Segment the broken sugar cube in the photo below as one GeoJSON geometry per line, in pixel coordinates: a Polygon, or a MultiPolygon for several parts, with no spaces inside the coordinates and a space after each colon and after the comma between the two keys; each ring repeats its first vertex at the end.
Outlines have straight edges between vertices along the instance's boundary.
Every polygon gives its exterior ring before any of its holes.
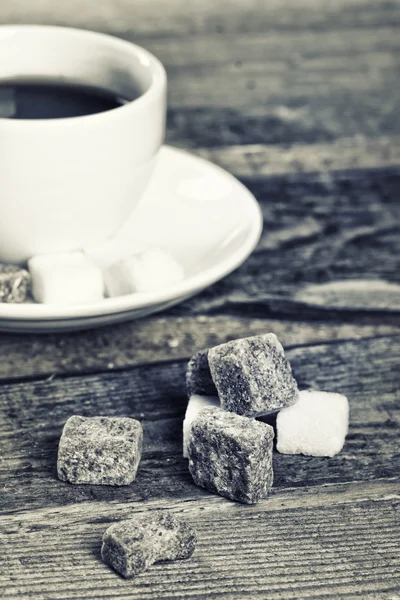
{"type": "Polygon", "coordinates": [[[27,270],[15,265],[5,264],[0,264],[0,303],[21,303],[26,300],[28,291],[29,291],[31,278],[27,270]]]}
{"type": "Polygon", "coordinates": [[[141,423],[133,418],[113,417],[92,417],[72,416],[67,420],[60,439],[58,452],[57,469],[59,479],[75,484],[85,484],[119,486],[128,485],[135,479],[141,456],[143,435],[141,423]]]}
{"type": "Polygon", "coordinates": [[[184,272],[183,268],[170,253],[163,249],[154,247],[156,248],[150,248],[139,254],[128,257],[118,261],[108,266],[103,272],[108,296],[118,296],[133,293],[146,293],[156,291],[165,288],[181,281],[184,279],[184,272]]]}
{"type": "Polygon", "coordinates": [[[216,407],[207,407],[202,410],[193,421],[190,430],[188,448],[189,470],[196,484],[220,495],[242,503],[254,504],[267,495],[273,483],[272,454],[274,432],[272,427],[264,423],[228,412],[216,407]]]}
{"type": "Polygon", "coordinates": [[[46,304],[63,305],[85,304],[102,300],[104,293],[104,284],[101,271],[92,260],[80,252],[38,255],[27,261],[32,280],[32,294],[37,302],[46,304]]]}
{"type": "Polygon", "coordinates": [[[208,349],[197,353],[191,358],[188,364],[186,375],[186,384],[188,397],[195,395],[216,396],[218,393],[212,378],[208,361],[208,349]]]}
{"type": "Polygon", "coordinates": [[[103,536],[101,552],[102,560],[125,578],[132,578],[143,572],[153,564],[162,561],[169,561],[187,559],[191,557],[195,548],[196,540],[196,534],[190,525],[185,521],[166,511],[148,512],[132,519],[113,524],[108,528],[103,536]]]}
{"type": "Polygon", "coordinates": [[[271,333],[232,341],[210,349],[208,353],[208,361],[212,377],[219,396],[222,408],[240,415],[249,416],[256,416],[270,413],[295,403],[298,397],[297,383],[293,377],[290,365],[284,354],[283,348],[275,335],[271,333]]]}
{"type": "Polygon", "coordinates": [[[193,421],[197,416],[202,409],[208,406],[212,406],[219,407],[220,403],[218,397],[214,396],[210,396],[192,395],[189,399],[183,424],[183,455],[186,459],[188,456],[187,449],[189,440],[190,430],[191,425],[193,421]]]}
{"type": "Polygon", "coordinates": [[[331,457],[340,452],[343,447],[348,430],[349,414],[349,407],[347,398],[343,394],[315,391],[300,391],[298,402],[292,406],[284,409],[278,413],[276,422],[277,432],[277,451],[286,454],[299,454],[331,457]]]}

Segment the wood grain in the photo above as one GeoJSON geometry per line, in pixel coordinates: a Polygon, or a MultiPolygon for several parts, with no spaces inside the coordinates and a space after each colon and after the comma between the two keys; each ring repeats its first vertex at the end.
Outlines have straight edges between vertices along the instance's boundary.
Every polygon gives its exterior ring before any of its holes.
{"type": "Polygon", "coordinates": [[[305,320],[284,320],[211,315],[181,317],[169,316],[167,312],[164,317],[153,317],[118,325],[67,334],[16,335],[0,333],[0,381],[17,381],[23,379],[107,371],[168,360],[186,360],[197,351],[234,339],[269,332],[274,332],[286,347],[335,341],[384,336],[400,333],[400,324],[381,324],[373,322],[365,324],[334,322],[309,322],[305,320]]]}
{"type": "Polygon", "coordinates": [[[248,32],[252,30],[270,31],[276,29],[286,31],[295,30],[320,29],[329,30],[334,27],[345,29],[351,24],[357,24],[359,28],[392,25],[400,22],[400,9],[398,3],[381,0],[372,3],[367,0],[338,0],[334,3],[321,3],[314,0],[270,0],[266,2],[262,0],[221,0],[217,3],[212,0],[192,0],[189,11],[185,0],[154,0],[151,4],[144,0],[136,0],[134,4],[129,0],[102,0],[100,5],[88,2],[83,4],[78,0],[60,0],[56,5],[50,0],[43,0],[34,4],[29,0],[3,0],[0,6],[0,20],[4,23],[33,22],[97,28],[111,33],[124,28],[138,35],[161,35],[171,37],[184,34],[209,33],[227,33],[248,32]]]}
{"type": "Polygon", "coordinates": [[[399,517],[400,498],[398,441],[400,336],[292,348],[287,352],[300,386],[345,392],[350,398],[351,428],[342,454],[329,459],[274,454],[275,483],[272,495],[255,507],[239,506],[194,486],[181,453],[181,428],[185,405],[184,384],[185,362],[179,362],[135,368],[114,373],[0,386],[0,440],[3,450],[0,474],[2,513],[0,520],[0,583],[3,598],[71,599],[86,598],[250,598],[393,598],[399,587],[399,517]],[[63,422],[73,412],[84,414],[122,414],[141,418],[145,433],[144,453],[137,480],[132,486],[117,489],[95,486],[71,486],[55,479],[56,446],[63,422]],[[104,567],[99,558],[101,534],[110,523],[137,513],[167,507],[189,519],[199,533],[198,549],[190,562],[157,565],[134,582],[125,582],[104,567]]]}
{"type": "Polygon", "coordinates": [[[205,148],[195,148],[193,153],[216,164],[240,178],[259,177],[268,177],[276,175],[289,175],[299,173],[318,173],[325,174],[328,178],[331,171],[344,171],[350,169],[360,170],[393,167],[398,167],[400,163],[400,139],[395,136],[374,138],[367,138],[363,136],[358,136],[351,138],[339,138],[330,142],[307,144],[303,143],[281,144],[252,144],[205,148]]]}
{"type": "MultiPolygon", "coordinates": [[[[204,496],[204,492],[193,485],[181,454],[182,436],[182,422],[186,405],[185,384],[186,361],[166,363],[83,377],[68,377],[0,386],[1,413],[0,436],[3,453],[0,468],[0,484],[3,488],[1,501],[3,509],[12,512],[59,506],[90,501],[141,502],[148,499],[194,498],[204,496]],[[96,486],[70,486],[57,480],[55,474],[57,446],[63,424],[71,414],[132,416],[142,421],[145,435],[144,452],[137,480],[133,486],[116,489],[96,486]]],[[[378,338],[291,348],[287,354],[301,389],[310,388],[341,392],[349,396],[351,408],[351,426],[344,450],[334,459],[275,455],[275,487],[313,486],[330,483],[367,480],[395,477],[400,471],[398,448],[398,434],[400,374],[397,367],[400,355],[400,336],[378,338]]]]}
{"type": "Polygon", "coordinates": [[[192,300],[170,310],[169,314],[189,315],[200,314],[238,314],[262,318],[294,318],[300,314],[308,319],[366,321],[376,318],[382,323],[397,323],[399,314],[399,291],[397,286],[383,292],[376,288],[376,283],[398,283],[400,271],[400,221],[398,197],[399,169],[378,169],[374,170],[354,170],[286,176],[243,178],[261,203],[264,216],[264,231],[258,248],[242,267],[192,300]],[[332,305],[326,293],[325,302],[315,301],[315,287],[310,300],[301,292],[312,286],[333,282],[348,281],[347,285],[337,287],[332,305]],[[374,281],[369,293],[366,285],[363,291],[359,290],[359,280],[374,281]],[[351,280],[357,280],[355,292],[364,297],[361,307],[360,298],[355,302],[357,294],[351,291],[351,280]]]}
{"type": "Polygon", "coordinates": [[[256,36],[189,38],[171,46],[168,41],[146,40],[142,42],[166,64],[169,84],[169,103],[167,141],[172,144],[190,148],[232,145],[318,143],[354,136],[374,137],[399,134],[397,115],[400,99],[396,84],[399,64],[398,39],[396,27],[379,30],[333,30],[329,32],[311,31],[297,36],[292,32],[256,36]]]}
{"type": "Polygon", "coordinates": [[[119,519],[132,517],[135,513],[160,508],[156,502],[141,504],[118,504],[97,502],[32,513],[0,519],[2,539],[7,541],[2,547],[0,585],[5,591],[3,598],[76,599],[121,598],[125,599],[208,598],[281,598],[285,599],[320,598],[396,598],[400,583],[398,544],[400,485],[390,482],[376,482],[367,486],[358,484],[327,486],[310,492],[306,490],[275,491],[272,496],[255,507],[238,506],[217,496],[194,501],[171,501],[169,508],[187,519],[195,527],[198,537],[197,549],[191,560],[154,566],[135,581],[123,581],[102,564],[99,555],[102,534],[109,524],[119,519]]]}

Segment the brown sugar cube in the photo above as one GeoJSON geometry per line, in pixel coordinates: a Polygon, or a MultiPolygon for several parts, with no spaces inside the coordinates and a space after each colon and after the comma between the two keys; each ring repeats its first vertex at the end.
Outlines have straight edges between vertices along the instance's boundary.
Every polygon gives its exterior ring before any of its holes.
{"type": "Polygon", "coordinates": [[[102,560],[125,578],[132,578],[143,572],[156,562],[179,560],[190,558],[195,548],[196,536],[194,531],[187,522],[165,511],[159,512],[157,511],[111,525],[104,533],[101,552],[102,560]]]}
{"type": "Polygon", "coordinates": [[[256,503],[268,494],[273,482],[272,455],[274,432],[272,427],[264,423],[228,412],[216,407],[207,407],[202,410],[191,424],[188,446],[189,470],[196,484],[218,494],[239,502],[250,504],[256,503]]]}
{"type": "Polygon", "coordinates": [[[140,422],[132,418],[112,417],[92,417],[72,416],[66,421],[59,444],[57,467],[59,479],[75,484],[85,484],[119,486],[128,485],[135,479],[141,455],[143,434],[140,422]]]}
{"type": "Polygon", "coordinates": [[[282,346],[274,334],[266,334],[258,336],[235,340],[212,348],[208,352],[208,361],[212,378],[217,389],[222,408],[240,415],[249,416],[255,416],[270,413],[293,404],[298,400],[298,388],[282,346]]]}
{"type": "Polygon", "coordinates": [[[15,265],[0,264],[0,303],[21,303],[25,301],[30,288],[31,280],[30,275],[27,270],[15,265]]]}

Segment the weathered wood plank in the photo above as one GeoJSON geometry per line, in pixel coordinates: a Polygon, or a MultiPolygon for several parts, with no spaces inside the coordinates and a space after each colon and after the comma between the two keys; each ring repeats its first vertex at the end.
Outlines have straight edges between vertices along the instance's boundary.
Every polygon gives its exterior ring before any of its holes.
{"type": "MultiPolygon", "coordinates": [[[[206,514],[217,509],[223,514],[229,514],[231,510],[242,510],[249,513],[261,511],[265,513],[297,509],[302,507],[307,509],[349,505],[360,502],[371,501],[400,501],[400,482],[398,477],[365,482],[357,481],[342,483],[323,484],[319,486],[307,487],[281,488],[273,487],[267,498],[260,501],[256,506],[233,503],[220,496],[206,493],[197,498],[173,498],[168,500],[168,508],[175,513],[188,511],[206,514]]],[[[139,514],[148,510],[159,510],[166,506],[165,498],[154,498],[142,503],[130,503],[114,501],[91,501],[52,507],[42,507],[37,509],[1,514],[0,521],[2,534],[29,533],[36,529],[55,529],[66,526],[72,522],[78,524],[100,523],[105,517],[111,520],[121,520],[127,518],[132,514],[139,514]]]]}
{"type": "Polygon", "coordinates": [[[239,178],[266,177],[277,175],[304,173],[324,173],[328,178],[331,171],[344,171],[348,169],[373,169],[400,166],[400,138],[394,136],[390,137],[368,138],[361,136],[351,138],[340,138],[332,142],[310,144],[300,143],[294,143],[290,145],[276,145],[258,144],[194,149],[193,153],[222,167],[239,178]]]}
{"type": "Polygon", "coordinates": [[[243,179],[261,203],[264,216],[264,231],[258,248],[242,267],[198,296],[170,310],[169,314],[182,316],[192,314],[239,314],[248,316],[269,318],[274,317],[298,318],[299,313],[304,318],[346,320],[369,319],[374,311],[381,322],[397,323],[399,308],[399,287],[388,288],[386,282],[398,284],[400,271],[400,205],[398,201],[399,169],[378,169],[373,170],[350,170],[333,172],[243,179]],[[309,301],[304,292],[308,287],[343,280],[348,281],[347,285],[337,287],[335,294],[325,294],[325,303],[320,300],[315,304],[316,288],[312,288],[309,301]],[[369,293],[367,284],[361,294],[359,281],[355,282],[356,293],[352,292],[350,280],[374,280],[369,293]],[[360,307],[360,295],[363,299],[364,310],[356,312],[355,308],[360,307]],[[385,316],[385,308],[394,312],[385,316]]]}
{"type": "Polygon", "coordinates": [[[254,507],[238,506],[221,498],[211,497],[191,502],[172,502],[169,508],[182,515],[192,523],[198,533],[198,546],[190,561],[155,566],[134,582],[124,581],[102,565],[99,554],[102,533],[112,521],[131,517],[133,513],[165,507],[165,502],[121,505],[97,502],[47,511],[30,512],[11,519],[5,517],[0,520],[2,542],[0,586],[4,599],[34,597],[38,599],[107,598],[145,599],[222,597],[235,599],[252,598],[276,598],[291,599],[333,597],[389,598],[400,586],[399,556],[398,551],[400,485],[395,482],[376,482],[367,486],[354,483],[350,486],[336,485],[318,489],[312,493],[306,490],[277,491],[267,500],[254,507]]]}
{"type": "MultiPolygon", "coordinates": [[[[182,424],[186,403],[184,381],[186,364],[182,361],[142,367],[96,376],[64,378],[0,386],[0,443],[2,447],[2,460],[0,464],[0,485],[3,489],[1,499],[2,509],[12,512],[90,501],[139,502],[149,499],[195,498],[204,496],[205,492],[193,485],[185,461],[181,456],[182,424]],[[100,414],[133,416],[142,420],[145,436],[144,453],[135,485],[114,489],[98,486],[71,486],[58,481],[55,474],[56,455],[59,436],[64,423],[71,414],[95,415],[100,414]]],[[[400,352],[400,336],[293,348],[287,353],[300,386],[342,392],[349,396],[351,408],[351,426],[344,450],[334,459],[321,459],[310,457],[275,455],[275,486],[282,488],[392,477],[399,474],[398,435],[400,373],[398,367],[400,352]]]]}
{"type": "Polygon", "coordinates": [[[43,0],[39,3],[32,4],[29,0],[3,0],[0,6],[0,22],[19,23],[42,23],[86,27],[110,31],[128,30],[137,35],[162,35],[173,36],[190,33],[226,32],[231,33],[265,30],[270,31],[277,30],[318,29],[347,28],[351,24],[360,27],[380,27],[400,22],[400,9],[398,3],[381,0],[372,3],[368,0],[338,0],[334,3],[321,3],[314,0],[286,0],[282,2],[275,0],[221,0],[217,3],[212,0],[192,0],[189,11],[185,0],[156,0],[150,3],[145,0],[136,0],[134,4],[129,0],[102,0],[101,4],[83,3],[79,0],[59,1],[56,6],[51,0],[43,0]]]}
{"type": "Polygon", "coordinates": [[[290,346],[400,334],[400,323],[381,325],[377,323],[366,324],[331,322],[311,322],[295,320],[286,321],[228,316],[168,317],[164,317],[154,317],[108,327],[68,334],[24,335],[0,334],[0,380],[16,380],[29,377],[37,378],[62,374],[78,374],[105,371],[168,360],[186,359],[199,350],[234,339],[269,332],[274,332],[286,347],[290,346]]]}
{"type": "Polygon", "coordinates": [[[249,144],[279,144],[323,142],[341,137],[365,135],[370,137],[400,133],[397,117],[400,101],[397,83],[399,60],[397,29],[387,29],[378,34],[376,28],[369,31],[341,31],[304,33],[297,37],[292,34],[263,35],[258,38],[251,36],[189,39],[171,47],[167,41],[146,40],[145,45],[157,55],[166,65],[169,81],[169,105],[167,139],[170,143],[189,148],[249,144]],[[179,50],[180,64],[176,63],[179,50]]]}

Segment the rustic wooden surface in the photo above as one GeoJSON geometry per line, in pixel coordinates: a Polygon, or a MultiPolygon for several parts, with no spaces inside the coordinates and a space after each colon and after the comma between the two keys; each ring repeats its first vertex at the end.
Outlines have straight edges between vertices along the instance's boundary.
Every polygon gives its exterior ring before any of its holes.
{"type": "Polygon", "coordinates": [[[165,61],[169,77],[168,141],[211,159],[239,177],[255,194],[263,209],[265,231],[254,254],[234,273],[197,296],[164,313],[138,321],[91,331],[52,335],[0,335],[0,597],[43,600],[116,598],[160,600],[168,598],[285,599],[322,598],[400,599],[399,453],[400,357],[400,136],[399,37],[400,3],[366,0],[338,0],[334,3],[314,0],[193,0],[144,0],[62,1],[1,0],[0,23],[33,22],[65,24],[106,31],[143,44],[165,61]],[[237,505],[194,486],[181,453],[185,363],[194,351],[229,339],[274,330],[285,345],[300,387],[340,391],[350,397],[351,425],[343,452],[333,459],[274,455],[275,483],[271,496],[254,507],[237,505]],[[145,433],[144,452],[136,483],[122,489],[64,484],[55,478],[56,445],[64,422],[72,413],[134,416],[142,421],[145,433]],[[191,561],[156,566],[133,582],[125,582],[100,563],[100,538],[108,524],[135,513],[168,508],[190,520],[198,531],[199,544],[191,561]]]}

